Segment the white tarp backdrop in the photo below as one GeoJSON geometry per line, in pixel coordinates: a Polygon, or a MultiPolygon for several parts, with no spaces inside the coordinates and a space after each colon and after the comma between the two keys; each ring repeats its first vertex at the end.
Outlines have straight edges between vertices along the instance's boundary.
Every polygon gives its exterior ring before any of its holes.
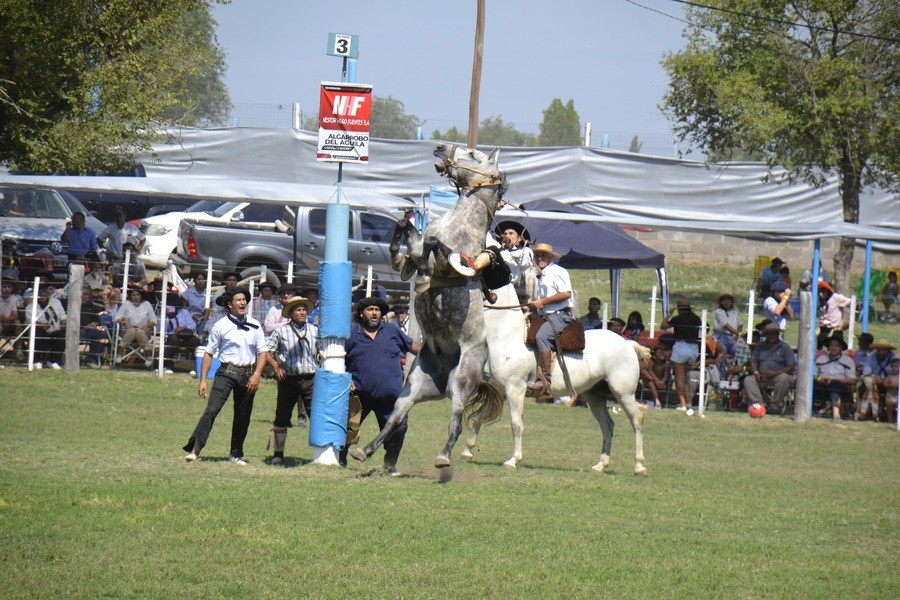
{"type": "MultiPolygon", "coordinates": [[[[809,239],[819,230],[825,237],[850,233],[844,226],[837,179],[832,178],[827,185],[816,189],[803,183],[788,184],[762,183],[766,168],[761,163],[736,163],[706,166],[702,163],[581,147],[552,148],[503,148],[499,161],[511,184],[506,199],[514,204],[547,197],[567,203],[578,204],[616,223],[716,233],[809,239]],[[798,236],[789,235],[792,226],[805,234],[798,236]]],[[[155,155],[142,158],[149,178],[185,176],[304,183],[334,184],[336,167],[315,161],[317,137],[312,133],[288,129],[226,128],[222,129],[184,129],[173,133],[179,144],[155,146],[155,155]]],[[[371,146],[371,163],[344,168],[344,182],[358,187],[415,199],[437,181],[432,153],[437,141],[373,140],[371,146]]],[[[869,188],[862,193],[859,221],[876,241],[900,241],[900,194],[869,188]]],[[[865,233],[864,227],[852,234],[865,233]]]]}

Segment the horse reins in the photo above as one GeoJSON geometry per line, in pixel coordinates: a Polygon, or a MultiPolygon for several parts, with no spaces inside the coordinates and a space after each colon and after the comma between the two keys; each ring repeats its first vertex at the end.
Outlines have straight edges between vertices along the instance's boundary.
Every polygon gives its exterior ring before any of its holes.
{"type": "Polygon", "coordinates": [[[455,153],[459,146],[453,143],[448,158],[444,161],[447,167],[447,177],[459,189],[474,189],[502,184],[502,175],[486,172],[476,168],[461,164],[455,160],[455,153]],[[464,186],[460,183],[458,179],[451,174],[450,169],[452,168],[459,170],[464,170],[472,172],[482,176],[483,180],[476,180],[464,186]]]}

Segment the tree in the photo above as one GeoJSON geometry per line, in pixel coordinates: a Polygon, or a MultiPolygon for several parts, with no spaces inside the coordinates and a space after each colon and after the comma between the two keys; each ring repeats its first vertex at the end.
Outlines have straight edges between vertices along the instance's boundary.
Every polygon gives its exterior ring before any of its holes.
{"type": "Polygon", "coordinates": [[[384,98],[373,95],[370,133],[372,137],[391,139],[402,139],[413,140],[417,138],[417,131],[420,120],[416,115],[406,115],[403,102],[390,96],[384,98]]]}
{"type": "Polygon", "coordinates": [[[217,44],[208,0],[56,0],[52,2],[5,0],[0,5],[0,97],[8,101],[0,102],[0,161],[14,169],[37,173],[59,173],[78,174],[121,171],[130,166],[138,154],[150,151],[152,142],[162,138],[154,122],[170,125],[220,121],[231,105],[220,77],[225,69],[222,51],[217,44]]]}
{"type": "Polygon", "coordinates": [[[518,131],[512,123],[505,123],[501,116],[491,116],[481,122],[479,129],[479,145],[506,146],[532,146],[536,145],[537,140],[536,136],[518,131]]]}
{"type": "Polygon", "coordinates": [[[634,135],[630,143],[629,152],[636,153],[640,153],[642,147],[642,143],[639,139],[639,135],[634,135]]]}
{"type": "Polygon", "coordinates": [[[554,98],[548,108],[543,111],[543,120],[540,126],[540,134],[539,141],[542,146],[581,146],[581,132],[580,119],[571,98],[565,106],[559,98],[554,98]]]}
{"type": "Polygon", "coordinates": [[[467,143],[467,134],[458,130],[455,125],[449,128],[445,133],[442,133],[436,128],[432,134],[432,139],[438,139],[446,141],[461,143],[467,143]]]}
{"type": "MultiPolygon", "coordinates": [[[[900,56],[896,37],[900,31],[900,5],[894,0],[704,0],[708,6],[722,10],[687,8],[686,49],[665,57],[663,64],[671,80],[661,107],[674,124],[677,135],[713,155],[724,155],[734,149],[765,157],[771,177],[776,166],[785,168],[784,182],[801,180],[820,187],[829,175],[838,177],[845,222],[858,223],[860,190],[871,183],[896,187],[900,149],[900,109],[898,103],[900,56]]],[[[835,285],[844,290],[849,288],[848,276],[855,240],[843,238],[834,260],[835,285]]]]}

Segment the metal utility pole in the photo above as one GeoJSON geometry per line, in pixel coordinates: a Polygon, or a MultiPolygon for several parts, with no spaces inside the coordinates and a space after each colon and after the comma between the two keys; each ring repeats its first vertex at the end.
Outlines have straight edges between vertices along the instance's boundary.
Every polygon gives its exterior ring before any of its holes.
{"type": "Polygon", "coordinates": [[[477,12],[476,29],[473,60],[472,79],[469,104],[469,121],[467,143],[470,148],[475,148],[477,145],[480,85],[482,66],[484,23],[484,10],[485,4],[484,0],[477,0],[477,12]]]}

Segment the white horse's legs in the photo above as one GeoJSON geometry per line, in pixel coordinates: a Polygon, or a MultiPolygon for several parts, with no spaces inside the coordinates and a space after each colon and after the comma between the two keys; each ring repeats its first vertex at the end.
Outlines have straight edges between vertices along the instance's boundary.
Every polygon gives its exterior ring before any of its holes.
{"type": "MultiPolygon", "coordinates": [[[[595,389],[585,394],[585,398],[601,428],[603,435],[603,446],[600,461],[592,467],[593,472],[602,473],[609,464],[611,448],[615,424],[608,412],[606,394],[595,389]]],[[[613,391],[622,408],[632,425],[635,435],[635,458],[634,475],[647,476],[648,472],[644,463],[642,432],[643,413],[638,409],[636,400],[633,392],[623,393],[617,393],[613,391]]]]}
{"type": "Polygon", "coordinates": [[[644,415],[643,411],[639,410],[634,393],[633,391],[626,394],[617,395],[620,404],[623,410],[628,417],[632,425],[635,436],[635,458],[634,475],[647,476],[648,472],[644,464],[643,441],[642,427],[644,415]]]}
{"type": "Polygon", "coordinates": [[[524,422],[523,418],[524,410],[524,405],[525,387],[518,385],[516,387],[508,390],[507,397],[511,421],[511,428],[513,439],[514,452],[512,457],[502,464],[503,466],[515,469],[523,457],[523,450],[522,441],[524,429],[524,422]]]}
{"type": "Polygon", "coordinates": [[[615,424],[608,412],[607,401],[605,395],[599,394],[594,388],[583,395],[595,419],[600,426],[603,435],[602,450],[600,461],[592,467],[592,471],[602,473],[609,464],[612,440],[615,424]]]}

